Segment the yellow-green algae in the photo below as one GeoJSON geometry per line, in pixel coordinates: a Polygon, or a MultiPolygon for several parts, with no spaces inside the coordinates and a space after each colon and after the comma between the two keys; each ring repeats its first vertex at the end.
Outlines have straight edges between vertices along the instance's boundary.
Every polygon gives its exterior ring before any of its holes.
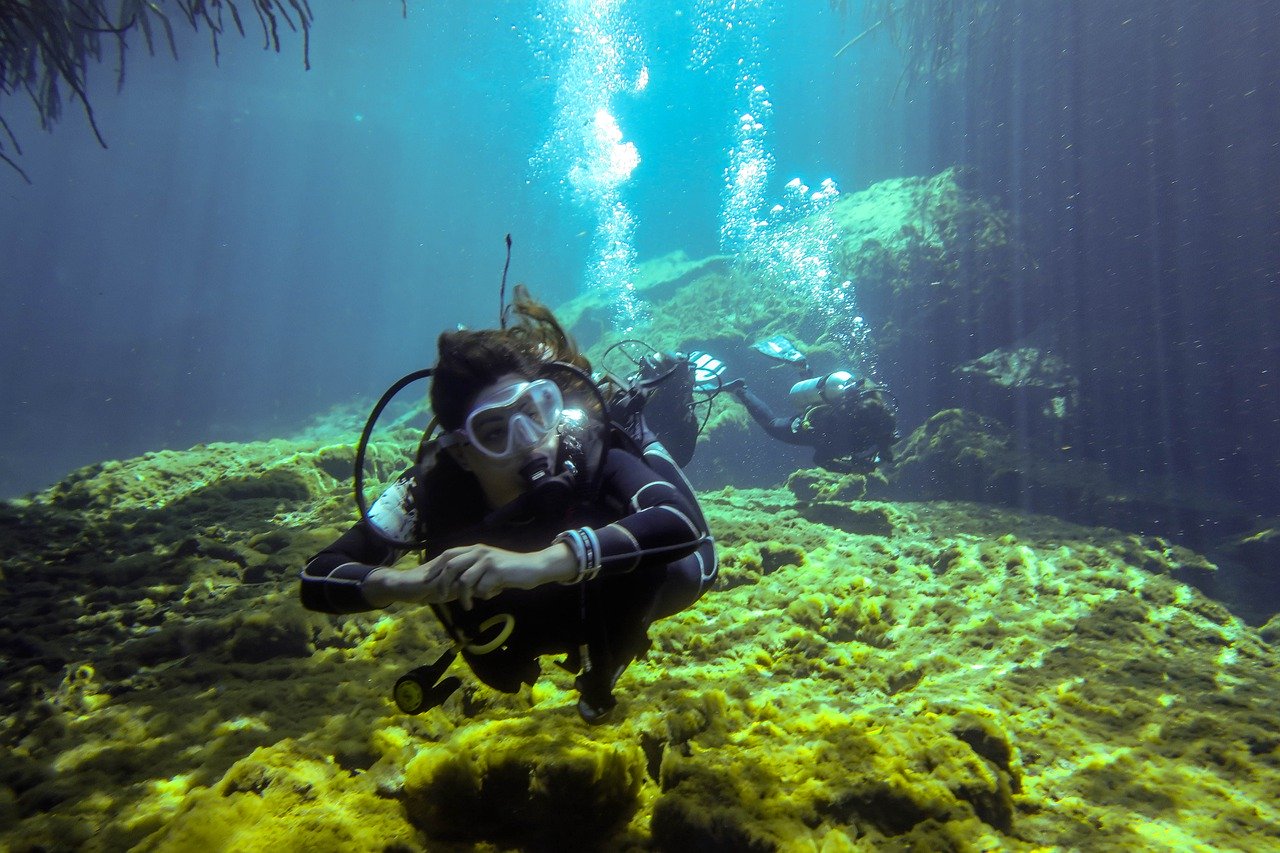
{"type": "Polygon", "coordinates": [[[537,688],[509,697],[469,682],[448,704],[416,718],[398,714],[388,697],[396,676],[442,649],[443,637],[425,607],[336,619],[301,611],[292,578],[307,554],[349,524],[347,447],[270,441],[151,456],[84,470],[51,491],[0,508],[0,543],[6,554],[5,668],[0,843],[10,850],[496,850],[500,849],[839,850],[1264,849],[1280,847],[1277,651],[1223,608],[1168,574],[1204,560],[1166,542],[973,504],[860,502],[863,483],[813,471],[793,478],[791,490],[722,490],[702,496],[723,560],[723,581],[697,606],[654,627],[654,650],[621,679],[619,721],[590,729],[576,715],[570,675],[549,664],[537,688]],[[267,470],[269,485],[245,486],[267,470]]]}

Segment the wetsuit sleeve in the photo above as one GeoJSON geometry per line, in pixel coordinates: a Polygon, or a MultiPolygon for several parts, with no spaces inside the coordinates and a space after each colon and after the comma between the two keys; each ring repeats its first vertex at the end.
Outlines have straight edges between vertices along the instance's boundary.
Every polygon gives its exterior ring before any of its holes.
{"type": "Polygon", "coordinates": [[[676,485],[658,475],[642,459],[624,450],[612,449],[607,457],[603,487],[603,498],[618,506],[624,514],[617,522],[595,528],[586,527],[566,531],[556,538],[568,544],[578,558],[579,570],[575,581],[588,580],[601,573],[614,574],[629,572],[641,566],[665,565],[691,554],[710,538],[699,508],[692,506],[676,485]]]}
{"type": "Polygon", "coordinates": [[[776,417],[766,404],[748,388],[743,387],[736,394],[754,420],[772,437],[783,442],[798,445],[809,445],[813,443],[804,434],[795,432],[792,428],[795,419],[776,417]]]}
{"type": "MultiPolygon", "coordinates": [[[[362,519],[332,544],[310,559],[300,576],[300,600],[308,610],[339,614],[376,610],[366,599],[362,590],[363,583],[376,568],[393,564],[405,553],[396,549],[375,533],[366,520],[362,519]]],[[[417,524],[417,479],[411,470],[403,475],[381,495],[368,512],[378,525],[398,539],[412,538],[417,524]]]]}

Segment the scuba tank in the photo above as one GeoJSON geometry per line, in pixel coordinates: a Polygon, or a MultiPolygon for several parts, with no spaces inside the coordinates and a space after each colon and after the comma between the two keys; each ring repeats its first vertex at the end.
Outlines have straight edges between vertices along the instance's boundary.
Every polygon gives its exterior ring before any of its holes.
{"type": "Polygon", "coordinates": [[[841,370],[823,376],[806,379],[794,384],[789,392],[790,399],[798,409],[803,410],[822,404],[835,404],[841,401],[846,391],[857,384],[853,375],[847,371],[841,370]]]}

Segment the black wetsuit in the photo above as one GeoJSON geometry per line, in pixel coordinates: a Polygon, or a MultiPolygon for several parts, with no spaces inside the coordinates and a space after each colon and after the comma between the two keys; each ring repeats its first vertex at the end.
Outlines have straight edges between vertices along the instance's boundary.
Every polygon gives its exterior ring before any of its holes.
{"type": "MultiPolygon", "coordinates": [[[[454,603],[434,606],[436,613],[462,647],[462,653],[478,677],[496,689],[511,692],[539,677],[538,655],[567,654],[570,667],[616,674],[647,647],[646,629],[652,621],[687,608],[713,583],[717,572],[714,544],[691,488],[660,443],[647,445],[642,459],[628,449],[612,448],[605,457],[600,494],[589,503],[578,503],[549,517],[524,517],[496,525],[483,522],[488,510],[474,477],[461,471],[445,453],[438,457],[436,470],[407,472],[370,510],[378,525],[402,538],[425,538],[427,560],[452,547],[482,543],[515,551],[538,551],[562,536],[579,557],[583,580],[575,585],[545,584],[530,590],[509,589],[488,600],[477,599],[469,612],[454,603]],[[488,649],[506,628],[511,632],[496,648],[488,649]]],[[[392,565],[404,554],[377,536],[363,519],[311,560],[302,573],[301,600],[308,609],[343,614],[374,609],[363,596],[360,584],[376,567],[392,565]]]]}
{"type": "Polygon", "coordinates": [[[771,437],[786,443],[814,448],[813,464],[842,473],[866,473],[874,469],[876,455],[885,462],[892,459],[891,447],[896,438],[894,417],[879,400],[865,399],[851,405],[846,403],[821,405],[809,410],[807,416],[777,417],[759,397],[743,385],[735,392],[751,416],[771,437]]]}

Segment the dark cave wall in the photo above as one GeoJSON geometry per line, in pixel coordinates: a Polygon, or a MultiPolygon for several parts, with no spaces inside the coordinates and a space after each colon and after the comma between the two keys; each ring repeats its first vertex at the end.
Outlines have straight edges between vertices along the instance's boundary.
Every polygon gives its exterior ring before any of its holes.
{"type": "Polygon", "coordinates": [[[998,23],[1010,37],[972,43],[973,59],[955,79],[936,81],[931,92],[930,153],[936,167],[958,162],[975,165],[984,191],[1002,198],[1039,267],[1019,271],[1028,317],[1044,312],[1055,321],[1063,352],[1078,369],[1082,409],[1074,444],[1122,476],[1164,479],[1169,488],[1233,494],[1280,512],[1280,358],[1276,331],[1280,317],[1280,36],[1280,17],[1266,0],[1107,3],[1078,1],[1060,4],[1007,4],[998,23]]]}

